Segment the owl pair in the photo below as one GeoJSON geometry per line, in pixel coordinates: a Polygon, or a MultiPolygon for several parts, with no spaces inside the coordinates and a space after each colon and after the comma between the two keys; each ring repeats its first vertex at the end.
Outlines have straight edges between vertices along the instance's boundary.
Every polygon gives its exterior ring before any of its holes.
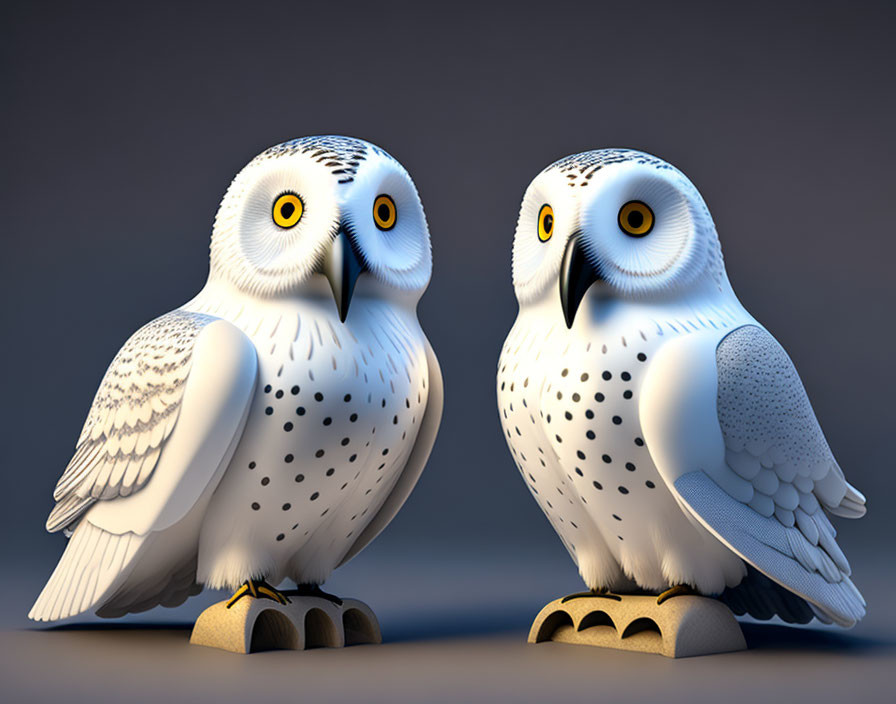
{"type": "MultiPolygon", "coordinates": [[[[319,589],[331,572],[373,541],[403,505],[428,459],[442,415],[442,383],[438,362],[417,320],[416,305],[431,276],[430,240],[422,207],[409,175],[390,155],[372,144],[342,137],[308,137],[264,151],[237,175],[222,201],[213,229],[209,281],[192,301],[144,326],[123,345],[100,385],[73,457],[57,485],[47,528],[68,533],[71,541],[29,616],[55,621],[90,610],[108,618],[161,605],[176,606],[205,586],[235,590],[230,605],[243,598],[287,601],[277,585],[292,579],[299,594],[333,598],[319,589]]],[[[783,350],[740,304],[728,283],[713,222],[698,192],[681,173],[661,160],[630,150],[600,150],[563,159],[540,173],[525,193],[514,244],[513,277],[521,312],[502,350],[498,378],[500,415],[514,461],[592,590],[651,590],[664,598],[684,590],[723,595],[736,612],[803,622],[815,617],[849,626],[862,616],[864,605],[826,515],[862,516],[865,499],[846,482],[826,444],[796,373],[783,350]]]]}

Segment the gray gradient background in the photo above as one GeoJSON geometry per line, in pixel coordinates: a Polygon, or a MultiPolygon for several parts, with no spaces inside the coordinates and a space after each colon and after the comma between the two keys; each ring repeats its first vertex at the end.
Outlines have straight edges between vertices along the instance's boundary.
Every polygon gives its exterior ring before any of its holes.
{"type": "MultiPolygon", "coordinates": [[[[336,699],[363,692],[367,699],[412,700],[436,696],[533,697],[598,691],[584,676],[601,672],[602,688],[618,697],[695,695],[695,681],[717,682],[727,662],[745,697],[762,685],[767,667],[795,693],[823,687],[830,697],[857,691],[881,694],[874,680],[892,666],[896,617],[889,598],[896,513],[893,498],[894,301],[895,10],[886,4],[571,3],[553,2],[505,5],[257,2],[135,7],[11,2],[0,8],[2,111],[0,184],[3,402],[0,463],[6,500],[0,518],[2,573],[3,677],[16,692],[90,697],[91,686],[116,681],[101,664],[107,656],[124,668],[156,658],[173,666],[191,697],[257,692],[256,679],[294,693],[297,667],[305,690],[336,699]],[[255,153],[287,138],[324,132],[363,137],[386,148],[407,167],[419,188],[433,237],[433,281],[420,306],[420,318],[440,358],[447,388],[444,422],[429,465],[410,501],[382,537],[330,582],[334,590],[363,597],[378,611],[390,646],[339,652],[267,654],[258,666],[185,646],[186,630],[66,630],[45,634],[28,631],[24,615],[63,548],[63,538],[42,531],[53,485],[69,457],[99,379],[120,345],[139,325],[187,300],[205,281],[211,218],[231,178],[255,153]],[[748,632],[757,651],[673,668],[657,660],[544,645],[536,653],[519,645],[529,621],[543,602],[579,586],[575,569],[519,478],[503,441],[495,408],[494,375],[499,348],[517,313],[510,278],[510,247],[521,194],[540,168],[569,153],[609,145],[651,151],[680,167],[701,190],[717,223],[732,283],[745,305],[777,336],[795,361],[830,443],[850,480],[870,497],[867,518],[837,524],[859,586],[869,598],[869,618],[848,635],[799,635],[775,626],[748,632]],[[55,678],[20,664],[31,657],[66,658],[66,674],[55,678]],[[665,685],[626,680],[647,663],[665,685]],[[331,674],[350,665],[362,674],[327,688],[331,674]],[[216,683],[210,690],[186,681],[191,670],[216,683]]],[[[206,595],[174,612],[157,610],[137,621],[187,623],[218,595],[206,595]]]]}

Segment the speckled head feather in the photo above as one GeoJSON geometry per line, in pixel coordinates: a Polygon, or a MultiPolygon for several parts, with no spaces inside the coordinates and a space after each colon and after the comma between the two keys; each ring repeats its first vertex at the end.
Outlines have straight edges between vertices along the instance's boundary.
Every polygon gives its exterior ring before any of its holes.
{"type": "Polygon", "coordinates": [[[535,178],[524,196],[514,243],[513,263],[514,283],[521,304],[540,300],[557,280],[564,251],[570,238],[577,235],[587,257],[600,271],[606,286],[622,297],[643,298],[668,295],[671,291],[682,290],[705,279],[720,288],[725,278],[724,266],[715,228],[708,210],[698,191],[684,175],[673,166],[651,155],[628,149],[604,149],[584,152],[563,158],[546,168],[535,178]],[[631,200],[647,203],[656,221],[647,236],[631,237],[620,228],[619,217],[621,208],[631,200]],[[537,235],[537,216],[544,204],[551,204],[554,217],[554,234],[548,241],[541,241],[537,235]]]}
{"type": "Polygon", "coordinates": [[[404,168],[383,149],[359,139],[340,136],[311,136],[288,141],[266,149],[238,173],[225,194],[216,217],[211,242],[211,278],[223,278],[252,295],[271,296],[294,290],[318,270],[340,228],[344,228],[373,276],[388,287],[423,292],[431,274],[431,250],[427,225],[416,189],[404,168]],[[273,219],[273,205],[283,194],[293,194],[301,200],[302,214],[296,224],[284,229],[273,219]],[[396,222],[388,232],[380,231],[374,224],[373,209],[377,196],[389,194],[397,208],[396,222]]]}
{"type": "Polygon", "coordinates": [[[603,168],[614,164],[631,163],[650,165],[660,169],[676,170],[673,166],[657,158],[645,153],[629,149],[609,148],[582,152],[568,156],[558,160],[545,169],[545,171],[558,171],[563,174],[567,185],[571,187],[586,187],[597,172],[603,168]]]}

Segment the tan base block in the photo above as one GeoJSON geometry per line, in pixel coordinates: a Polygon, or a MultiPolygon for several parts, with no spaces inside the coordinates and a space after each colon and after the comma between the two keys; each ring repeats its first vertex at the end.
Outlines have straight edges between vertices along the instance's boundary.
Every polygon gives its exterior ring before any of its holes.
{"type": "Polygon", "coordinates": [[[620,595],[620,600],[598,596],[577,597],[564,603],[559,599],[546,605],[534,620],[528,639],[529,643],[552,641],[658,654],[674,658],[746,650],[746,643],[739,625],[730,610],[718,600],[697,596],[676,596],[657,605],[655,596],[620,595]]]}
{"type": "Polygon", "coordinates": [[[377,618],[367,604],[347,598],[340,607],[329,600],[317,597],[289,596],[291,604],[283,605],[268,599],[243,597],[230,608],[226,608],[227,601],[218,602],[201,613],[194,626],[189,642],[237,653],[250,653],[264,650],[279,649],[302,650],[317,647],[338,647],[368,643],[379,644],[382,640],[377,618]]]}

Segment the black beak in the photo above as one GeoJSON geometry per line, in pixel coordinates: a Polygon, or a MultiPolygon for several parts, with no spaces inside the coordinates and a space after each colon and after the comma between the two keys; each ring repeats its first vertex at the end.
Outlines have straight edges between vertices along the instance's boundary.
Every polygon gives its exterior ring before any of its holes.
{"type": "Polygon", "coordinates": [[[567,327],[571,328],[580,304],[590,286],[597,281],[602,281],[603,277],[597,268],[592,265],[585,255],[579,240],[579,235],[573,235],[568,241],[564,254],[561,267],[559,280],[561,304],[567,327]]]}
{"type": "Polygon", "coordinates": [[[356,283],[360,274],[368,269],[356,250],[354,245],[341,227],[330,249],[325,257],[322,270],[330,284],[341,322],[345,322],[356,283]]]}

